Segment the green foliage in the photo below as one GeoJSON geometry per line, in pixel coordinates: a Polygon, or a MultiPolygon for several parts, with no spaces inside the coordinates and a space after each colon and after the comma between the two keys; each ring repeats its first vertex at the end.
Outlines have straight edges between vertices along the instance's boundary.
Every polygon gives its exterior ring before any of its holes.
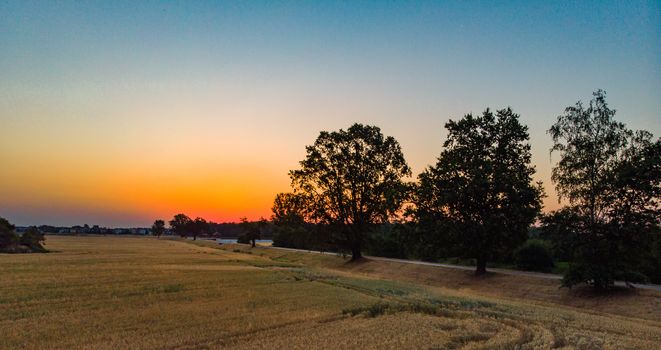
{"type": "Polygon", "coordinates": [[[409,251],[414,245],[411,236],[411,226],[404,224],[384,224],[374,229],[367,242],[367,250],[368,254],[375,256],[395,258],[409,258],[409,251]]]}
{"type": "Polygon", "coordinates": [[[155,220],[153,224],[151,229],[152,235],[159,237],[164,233],[165,229],[165,224],[164,220],[157,219],[159,220],[155,220]]]}
{"type": "Polygon", "coordinates": [[[11,247],[15,246],[17,242],[18,238],[14,231],[16,227],[4,218],[0,217],[0,250],[7,250],[11,247]]]}
{"type": "Polygon", "coordinates": [[[517,267],[524,270],[544,272],[551,272],[554,266],[553,258],[552,258],[550,250],[547,243],[543,241],[534,239],[531,239],[526,242],[514,252],[514,260],[517,267]]]}
{"type": "Polygon", "coordinates": [[[301,169],[289,172],[295,193],[305,196],[307,203],[306,220],[332,228],[334,242],[341,248],[351,250],[353,259],[360,258],[367,234],[373,224],[384,223],[397,216],[408,193],[404,178],[412,173],[406,163],[399,144],[393,137],[384,137],[378,127],[354,123],[349,129],[332,132],[322,131],[313,145],[306,147],[306,158],[300,162],[301,169]]]}
{"type": "Polygon", "coordinates": [[[568,208],[564,208],[542,216],[541,221],[542,225],[540,235],[540,237],[550,243],[552,254],[556,259],[564,261],[570,261],[574,259],[575,251],[581,237],[581,233],[584,229],[582,226],[585,222],[578,213],[568,208]]]}
{"type": "Polygon", "coordinates": [[[554,168],[552,177],[560,198],[567,198],[570,204],[562,213],[551,215],[546,223],[546,231],[558,234],[565,240],[561,246],[572,246],[571,264],[563,282],[566,286],[586,282],[598,289],[612,288],[615,280],[621,279],[625,281],[641,280],[641,261],[645,254],[640,254],[650,249],[646,245],[650,233],[658,228],[661,215],[659,209],[661,202],[661,141],[652,141],[652,135],[645,131],[632,132],[624,124],[614,120],[615,112],[607,106],[605,92],[598,90],[586,109],[581,102],[566,109],[549,131],[554,143],[552,150],[560,153],[560,159],[554,168]]]}
{"type": "Polygon", "coordinates": [[[45,240],[44,234],[40,230],[35,227],[30,227],[24,232],[22,234],[19,240],[19,244],[28,248],[33,252],[44,252],[46,251],[42,244],[45,240]]]}
{"type": "Polygon", "coordinates": [[[550,152],[559,152],[561,158],[552,171],[552,179],[555,183],[557,192],[560,198],[567,198],[570,204],[575,205],[577,209],[591,216],[590,220],[597,221],[599,215],[605,214],[603,209],[611,204],[608,198],[608,193],[613,181],[613,171],[631,134],[624,124],[614,120],[615,110],[610,109],[605,100],[605,92],[599,90],[593,94],[594,98],[586,109],[580,101],[574,106],[567,107],[563,115],[558,116],[557,121],[548,131],[554,141],[550,152]]]}
{"type": "Polygon", "coordinates": [[[276,195],[272,209],[272,221],[274,225],[273,246],[305,249],[310,248],[319,243],[314,236],[314,226],[305,221],[307,207],[306,198],[300,194],[288,193],[280,193],[276,195]]]}
{"type": "Polygon", "coordinates": [[[44,234],[35,227],[30,227],[20,236],[16,234],[14,225],[4,218],[0,218],[0,252],[9,253],[47,252],[46,251],[42,244],[45,241],[44,234]]]}
{"type": "Polygon", "coordinates": [[[641,260],[640,271],[648,277],[651,283],[657,284],[661,284],[661,230],[655,230],[649,237],[647,246],[650,248],[641,260]]]}
{"type": "Polygon", "coordinates": [[[436,165],[428,168],[420,176],[414,199],[417,208],[412,213],[423,229],[422,234],[443,234],[447,237],[431,237],[422,239],[440,248],[446,242],[453,242],[460,254],[477,259],[477,273],[485,273],[487,261],[501,255],[507,255],[527,239],[528,229],[540,211],[543,192],[540,184],[534,185],[532,177],[535,171],[530,163],[531,157],[527,126],[520,124],[518,115],[508,108],[493,113],[488,109],[480,116],[466,115],[459,121],[449,121],[445,126],[448,132],[444,147],[436,165]]]}

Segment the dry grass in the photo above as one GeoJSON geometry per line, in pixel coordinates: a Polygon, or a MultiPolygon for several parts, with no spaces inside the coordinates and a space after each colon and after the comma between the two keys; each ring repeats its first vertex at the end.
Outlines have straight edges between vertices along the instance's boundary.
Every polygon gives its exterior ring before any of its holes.
{"type": "MultiPolygon", "coordinates": [[[[55,253],[0,256],[0,348],[108,349],[113,348],[290,348],[294,349],[356,347],[380,349],[433,348],[490,349],[574,348],[585,349],[658,348],[661,341],[661,325],[658,314],[642,318],[619,309],[585,310],[595,300],[568,308],[562,296],[542,301],[544,287],[538,286],[528,292],[532,301],[519,299],[519,292],[488,291],[491,284],[504,288],[503,280],[470,281],[470,276],[436,277],[429,272],[412,270],[382,262],[347,264],[340,258],[298,253],[288,253],[266,248],[251,249],[238,245],[218,247],[209,243],[196,243],[128,237],[47,237],[47,247],[55,253]]],[[[645,302],[656,313],[659,296],[650,294],[623,296],[618,300],[637,308],[645,302]]]]}
{"type": "MultiPolygon", "coordinates": [[[[553,306],[558,305],[584,309],[591,313],[602,313],[661,321],[661,293],[649,290],[619,290],[609,294],[596,295],[588,288],[561,289],[559,281],[525,276],[515,276],[499,274],[490,274],[480,277],[475,277],[472,271],[456,270],[423,265],[404,264],[395,262],[364,260],[359,263],[347,263],[343,260],[333,256],[314,254],[303,254],[273,249],[252,249],[244,245],[225,245],[220,248],[267,256],[275,260],[295,262],[311,267],[329,269],[335,272],[370,278],[392,279],[431,286],[444,293],[465,296],[484,296],[517,301],[522,299],[530,303],[553,306]]],[[[207,241],[201,241],[196,244],[218,248],[207,241]]]]}

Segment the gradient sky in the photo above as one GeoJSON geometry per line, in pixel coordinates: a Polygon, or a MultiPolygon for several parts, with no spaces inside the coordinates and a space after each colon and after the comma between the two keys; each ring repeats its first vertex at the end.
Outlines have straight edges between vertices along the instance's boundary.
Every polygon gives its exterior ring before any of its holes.
{"type": "Polygon", "coordinates": [[[178,211],[220,222],[269,215],[274,194],[289,190],[288,170],[295,168],[320,131],[345,128],[356,122],[374,124],[398,140],[416,175],[438,157],[445,134],[443,124],[466,113],[511,106],[530,129],[534,163],[547,192],[545,210],[559,207],[550,179],[550,138],[545,132],[560,112],[580,99],[588,101],[593,90],[604,88],[619,119],[635,129],[643,128],[661,135],[661,4],[657,2],[602,1],[440,2],[342,2],[320,1],[268,2],[45,1],[41,2],[0,0],[0,215],[17,224],[148,226],[156,218],[169,218],[178,211]]]}

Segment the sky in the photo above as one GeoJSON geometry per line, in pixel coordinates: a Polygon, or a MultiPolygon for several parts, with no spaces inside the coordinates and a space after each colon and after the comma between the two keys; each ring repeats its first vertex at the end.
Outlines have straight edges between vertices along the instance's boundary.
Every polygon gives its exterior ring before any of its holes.
{"type": "Polygon", "coordinates": [[[415,176],[437,160],[445,136],[444,123],[471,113],[511,106],[529,128],[536,179],[543,182],[547,195],[544,202],[546,212],[560,207],[550,177],[554,159],[548,154],[552,142],[546,131],[565,107],[591,98],[592,91],[606,89],[610,106],[617,110],[616,118],[634,129],[645,129],[661,136],[661,2],[657,1],[429,1],[232,1],[159,1],[0,1],[0,215],[19,225],[50,224],[59,225],[148,226],[157,218],[168,219],[180,212],[219,222],[268,217],[275,194],[290,191],[289,170],[296,168],[321,130],[345,129],[356,122],[376,125],[398,140],[415,176]]]}

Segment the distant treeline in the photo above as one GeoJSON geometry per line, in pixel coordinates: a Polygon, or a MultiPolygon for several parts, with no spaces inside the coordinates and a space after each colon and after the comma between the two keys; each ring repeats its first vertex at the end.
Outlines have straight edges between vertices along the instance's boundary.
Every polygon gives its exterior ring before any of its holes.
{"type": "MultiPolygon", "coordinates": [[[[101,227],[98,225],[89,226],[87,223],[83,225],[65,226],[39,225],[41,226],[34,226],[42,232],[53,234],[132,234],[145,235],[150,233],[149,228],[140,227],[122,228],[115,228],[101,227]]],[[[28,229],[30,227],[16,227],[17,232],[21,232],[28,229]]]]}
{"type": "MultiPolygon", "coordinates": [[[[84,225],[64,226],[43,225],[35,226],[16,226],[14,231],[21,233],[33,228],[37,228],[40,232],[50,234],[101,234],[134,235],[148,235],[152,234],[152,228],[144,227],[110,228],[97,225],[91,226],[85,223],[84,225]]],[[[231,239],[238,238],[243,235],[244,231],[241,223],[232,222],[222,223],[208,222],[208,229],[202,234],[206,237],[223,238],[227,238],[231,239]]],[[[272,229],[266,229],[263,234],[263,239],[272,239],[272,229]]],[[[165,228],[162,234],[171,235],[175,234],[170,228],[165,228]]]]}

